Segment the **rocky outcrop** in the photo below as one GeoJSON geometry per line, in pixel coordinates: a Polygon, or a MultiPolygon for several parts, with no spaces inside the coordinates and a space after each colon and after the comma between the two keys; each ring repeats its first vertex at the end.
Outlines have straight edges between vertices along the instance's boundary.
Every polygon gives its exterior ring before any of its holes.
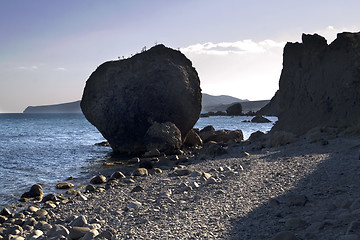
{"type": "Polygon", "coordinates": [[[236,103],[232,105],[227,108],[226,111],[227,115],[232,116],[241,116],[242,114],[242,104],[240,103],[236,103]]]}
{"type": "Polygon", "coordinates": [[[277,91],[270,101],[257,112],[256,111],[256,115],[274,116],[278,116],[279,114],[279,97],[278,91],[277,91]]]}
{"type": "Polygon", "coordinates": [[[340,33],[334,41],[329,45],[325,39],[317,34],[311,35],[303,34],[302,39],[302,43],[287,43],[284,49],[283,58],[283,68],[280,79],[278,96],[279,104],[279,113],[278,122],[274,127],[272,131],[282,131],[291,132],[297,135],[303,135],[311,129],[317,127],[324,127],[331,126],[351,133],[360,131],[360,37],[360,33],[340,33]]]}
{"type": "Polygon", "coordinates": [[[117,152],[130,153],[144,152],[146,148],[144,141],[144,137],[150,126],[156,122],[161,123],[169,122],[174,123],[184,137],[192,128],[197,121],[201,110],[201,93],[199,77],[190,60],[178,51],[168,48],[163,45],[158,45],[129,59],[107,62],[98,67],[91,75],[86,84],[81,102],[81,107],[85,116],[102,134],[109,142],[112,148],[117,152]]]}

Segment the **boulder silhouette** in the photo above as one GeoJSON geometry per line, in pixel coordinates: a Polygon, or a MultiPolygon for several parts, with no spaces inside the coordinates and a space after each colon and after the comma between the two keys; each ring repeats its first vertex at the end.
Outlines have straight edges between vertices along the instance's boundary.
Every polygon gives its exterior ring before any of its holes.
{"type": "Polygon", "coordinates": [[[87,80],[80,105],[85,116],[102,134],[109,142],[114,151],[124,153],[137,153],[146,151],[146,145],[144,141],[144,137],[147,131],[155,122],[160,123],[170,122],[176,125],[184,138],[198,120],[201,109],[201,96],[200,81],[197,73],[190,60],[185,57],[181,52],[168,48],[163,45],[158,45],[150,49],[127,59],[105,62],[96,69],[87,80]]]}

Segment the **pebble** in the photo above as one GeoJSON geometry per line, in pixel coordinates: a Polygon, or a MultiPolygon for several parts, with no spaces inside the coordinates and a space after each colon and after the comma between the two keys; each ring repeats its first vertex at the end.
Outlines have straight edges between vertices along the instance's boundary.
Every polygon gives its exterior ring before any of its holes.
{"type": "Polygon", "coordinates": [[[139,192],[144,191],[144,188],[138,185],[134,187],[131,191],[132,192],[139,192]]]}
{"type": "Polygon", "coordinates": [[[74,185],[74,184],[67,182],[59,182],[61,183],[57,183],[56,188],[59,189],[69,189],[75,186],[74,185]]]}
{"type": "Polygon", "coordinates": [[[105,176],[100,174],[101,175],[94,176],[90,181],[91,184],[101,184],[106,183],[106,178],[105,176]]]}
{"type": "Polygon", "coordinates": [[[133,176],[148,176],[148,170],[145,168],[138,168],[133,172],[133,176]]]}
{"type": "Polygon", "coordinates": [[[87,220],[85,216],[79,216],[75,218],[70,224],[70,226],[75,227],[82,227],[87,224],[87,220]]]}
{"type": "Polygon", "coordinates": [[[79,239],[83,237],[86,233],[90,231],[90,228],[86,227],[79,227],[75,226],[77,227],[73,227],[69,229],[69,235],[70,239],[79,239]]]}
{"type": "Polygon", "coordinates": [[[123,172],[118,171],[114,172],[111,176],[111,179],[122,179],[127,177],[122,173],[123,172]]]}
{"type": "Polygon", "coordinates": [[[193,170],[188,168],[182,168],[178,169],[175,169],[174,174],[177,176],[185,176],[191,174],[193,170]]]}
{"type": "Polygon", "coordinates": [[[62,236],[68,237],[66,236],[68,236],[70,232],[69,231],[65,226],[58,224],[54,225],[47,233],[47,237],[51,238],[54,237],[60,238],[62,236]]]}
{"type": "Polygon", "coordinates": [[[143,205],[139,202],[134,200],[135,201],[130,201],[127,205],[127,206],[129,210],[132,209],[136,209],[142,206],[143,205]]]}

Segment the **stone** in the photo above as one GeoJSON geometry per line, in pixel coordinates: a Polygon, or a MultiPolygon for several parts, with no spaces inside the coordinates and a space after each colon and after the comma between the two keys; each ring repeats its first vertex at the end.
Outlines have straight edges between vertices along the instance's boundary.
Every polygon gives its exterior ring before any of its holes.
{"type": "Polygon", "coordinates": [[[39,230],[36,230],[34,231],[26,237],[28,238],[26,239],[37,239],[44,235],[43,231],[39,230]]]}
{"type": "Polygon", "coordinates": [[[212,141],[219,143],[226,143],[230,141],[231,140],[239,141],[243,140],[243,134],[241,130],[216,130],[218,131],[212,130],[210,130],[206,131],[200,131],[200,134],[199,134],[204,144],[209,142],[212,141]]]}
{"type": "Polygon", "coordinates": [[[134,200],[132,201],[130,201],[127,205],[128,209],[136,209],[142,206],[143,205],[139,202],[134,200]]]}
{"type": "Polygon", "coordinates": [[[86,192],[94,192],[96,189],[97,188],[93,185],[90,184],[86,186],[85,189],[86,192]]]}
{"type": "Polygon", "coordinates": [[[113,173],[110,178],[113,179],[122,179],[127,177],[122,173],[123,172],[118,171],[117,171],[113,173]]]}
{"type": "Polygon", "coordinates": [[[24,223],[24,225],[29,226],[34,226],[38,223],[36,219],[32,217],[31,217],[27,219],[26,220],[24,223]]]}
{"type": "Polygon", "coordinates": [[[87,224],[87,220],[85,216],[79,216],[75,218],[70,224],[70,226],[75,227],[82,227],[87,224]]]}
{"type": "Polygon", "coordinates": [[[228,107],[226,110],[227,115],[232,116],[241,116],[242,114],[242,106],[240,102],[236,103],[235,103],[228,107]]]}
{"type": "Polygon", "coordinates": [[[212,141],[210,141],[203,145],[203,147],[200,151],[199,155],[200,159],[214,158],[218,156],[220,156],[227,153],[227,152],[222,145],[212,141]]]}
{"type": "Polygon", "coordinates": [[[0,214],[1,215],[7,217],[11,216],[11,213],[9,209],[5,208],[3,208],[0,214]]]}
{"type": "Polygon", "coordinates": [[[138,168],[133,172],[133,176],[148,176],[148,170],[145,168],[138,168]]]}
{"type": "MultiPolygon", "coordinates": [[[[99,233],[97,229],[93,229],[85,233],[85,235],[80,239],[83,240],[93,240],[97,235],[98,237],[99,233]]],[[[101,239],[101,238],[102,237],[98,238],[101,239]]],[[[105,239],[107,239],[106,237],[105,239]]],[[[110,237],[109,239],[111,239],[110,237]]]]}
{"type": "Polygon", "coordinates": [[[193,129],[191,129],[186,136],[184,140],[184,145],[190,147],[195,147],[202,146],[203,144],[203,142],[201,138],[197,132],[193,129]]]}
{"type": "Polygon", "coordinates": [[[154,149],[158,149],[161,152],[168,154],[174,154],[179,150],[182,145],[182,139],[180,131],[174,123],[168,122],[162,123],[154,122],[149,128],[145,134],[144,139],[146,146],[147,151],[154,149]]]}
{"type": "Polygon", "coordinates": [[[138,185],[134,187],[131,191],[132,192],[139,192],[144,191],[144,188],[138,185]]]}
{"type": "Polygon", "coordinates": [[[145,152],[143,156],[146,157],[157,157],[161,156],[161,155],[160,151],[156,148],[152,148],[154,149],[151,149],[146,152],[145,152]]]}
{"type": "Polygon", "coordinates": [[[30,189],[30,191],[26,192],[23,194],[22,193],[21,199],[34,198],[37,200],[41,200],[43,196],[43,190],[41,185],[39,184],[34,184],[30,189]]]}
{"type": "Polygon", "coordinates": [[[287,231],[282,231],[284,232],[280,232],[275,235],[272,239],[273,240],[298,240],[298,239],[295,235],[294,233],[287,231]]]}
{"type": "Polygon", "coordinates": [[[51,238],[54,237],[58,237],[63,236],[67,237],[69,234],[69,230],[64,226],[59,224],[55,224],[47,233],[47,237],[51,238]]]}
{"type": "Polygon", "coordinates": [[[139,164],[139,168],[145,168],[149,170],[153,168],[154,165],[152,161],[148,160],[141,160],[139,164]]]}
{"type": "Polygon", "coordinates": [[[101,175],[94,176],[90,181],[91,184],[101,184],[106,183],[106,178],[105,176],[100,174],[101,175]]]}
{"type": "Polygon", "coordinates": [[[252,118],[251,122],[256,123],[270,123],[273,122],[268,119],[262,116],[254,116],[256,117],[252,118]]]}
{"type": "Polygon", "coordinates": [[[47,211],[44,209],[39,209],[38,211],[34,212],[33,216],[40,218],[45,217],[47,214],[48,216],[48,211],[47,211]]]}
{"type": "Polygon", "coordinates": [[[338,128],[338,131],[344,134],[350,134],[359,133],[360,111],[360,95],[357,93],[360,85],[360,56],[358,53],[360,49],[360,33],[353,33],[346,32],[337,34],[337,38],[329,45],[324,37],[315,34],[311,35],[305,34],[302,35],[302,43],[287,43],[284,49],[283,56],[283,67],[279,83],[279,112],[278,121],[271,131],[283,131],[290,132],[298,136],[303,135],[311,129],[318,127],[332,126],[338,128]]]}
{"type": "Polygon", "coordinates": [[[137,153],[146,151],[144,140],[145,133],[154,122],[163,123],[172,121],[180,131],[182,136],[186,136],[198,120],[201,109],[201,93],[199,77],[191,62],[181,52],[168,48],[163,45],[156,45],[155,47],[127,59],[106,62],[98,67],[87,80],[80,105],[85,116],[102,134],[109,142],[114,151],[125,153],[137,153]]]}
{"type": "Polygon", "coordinates": [[[58,199],[55,194],[51,193],[46,195],[45,195],[42,200],[42,202],[45,202],[50,201],[54,202],[58,201],[58,199]]]}
{"type": "Polygon", "coordinates": [[[0,224],[4,223],[4,221],[5,223],[7,219],[8,218],[2,215],[0,215],[0,224]]]}
{"type": "Polygon", "coordinates": [[[86,227],[73,227],[69,229],[69,235],[70,239],[79,239],[83,237],[86,233],[90,231],[90,228],[86,227]]]}
{"type": "Polygon", "coordinates": [[[67,182],[61,182],[57,184],[56,187],[58,189],[69,189],[75,186],[71,183],[67,182]]]}
{"type": "Polygon", "coordinates": [[[194,170],[187,168],[179,168],[181,169],[177,169],[174,171],[174,175],[179,176],[185,176],[191,174],[191,172],[194,170]]]}
{"type": "Polygon", "coordinates": [[[48,232],[52,227],[50,224],[44,221],[38,221],[34,227],[37,229],[38,229],[44,232],[48,232]]]}

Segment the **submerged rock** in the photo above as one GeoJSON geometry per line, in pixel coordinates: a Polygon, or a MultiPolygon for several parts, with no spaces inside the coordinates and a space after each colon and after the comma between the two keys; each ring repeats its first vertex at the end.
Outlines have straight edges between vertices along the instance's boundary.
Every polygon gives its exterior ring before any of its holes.
{"type": "Polygon", "coordinates": [[[146,151],[144,137],[149,128],[156,122],[161,123],[170,122],[175,124],[183,137],[187,134],[198,120],[201,109],[201,93],[199,77],[191,62],[181,53],[161,45],[157,45],[149,50],[136,55],[128,59],[107,62],[99,66],[91,75],[87,81],[81,101],[81,107],[85,116],[102,134],[109,142],[114,151],[125,153],[137,153],[146,151]]]}

